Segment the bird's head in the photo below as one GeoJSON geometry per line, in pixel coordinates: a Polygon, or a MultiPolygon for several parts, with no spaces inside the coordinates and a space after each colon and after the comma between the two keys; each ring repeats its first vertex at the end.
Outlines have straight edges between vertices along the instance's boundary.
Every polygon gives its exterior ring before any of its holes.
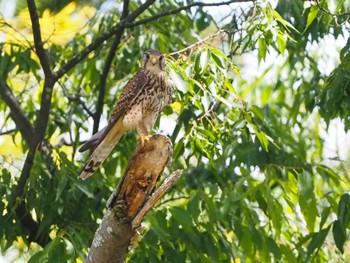
{"type": "Polygon", "coordinates": [[[157,50],[151,49],[144,52],[141,63],[141,67],[154,72],[158,72],[165,71],[165,58],[163,54],[159,51],[157,50]]]}

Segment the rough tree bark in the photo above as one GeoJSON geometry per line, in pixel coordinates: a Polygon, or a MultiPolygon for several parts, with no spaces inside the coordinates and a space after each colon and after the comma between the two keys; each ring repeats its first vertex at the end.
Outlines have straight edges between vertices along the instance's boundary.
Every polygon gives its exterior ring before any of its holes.
{"type": "Polygon", "coordinates": [[[118,186],[114,191],[107,203],[108,209],[99,227],[96,232],[90,248],[86,263],[113,262],[124,262],[128,252],[128,248],[132,238],[135,234],[137,235],[136,231],[147,212],[153,208],[155,204],[174,183],[181,176],[181,171],[177,171],[170,175],[157,190],[156,185],[166,165],[169,161],[172,153],[172,146],[170,141],[166,136],[160,135],[153,135],[150,139],[145,141],[144,145],[138,145],[118,186]]]}

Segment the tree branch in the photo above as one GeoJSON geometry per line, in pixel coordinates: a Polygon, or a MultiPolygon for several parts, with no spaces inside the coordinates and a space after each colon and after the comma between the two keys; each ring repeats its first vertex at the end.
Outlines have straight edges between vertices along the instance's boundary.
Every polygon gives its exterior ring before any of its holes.
{"type": "Polygon", "coordinates": [[[24,139],[29,146],[32,138],[34,134],[34,129],[31,123],[24,112],[22,110],[17,99],[13,94],[10,88],[5,82],[1,81],[0,82],[0,96],[4,101],[10,109],[11,114],[10,112],[12,118],[16,125],[16,126],[21,133],[24,139]]]}
{"type": "Polygon", "coordinates": [[[39,234],[39,224],[32,218],[30,213],[27,209],[23,195],[27,181],[28,181],[38,147],[44,138],[49,118],[53,88],[55,82],[49,62],[48,56],[43,46],[38,15],[34,0],[27,0],[27,3],[32,24],[32,28],[33,32],[35,49],[40,61],[45,77],[43,91],[41,95],[41,102],[39,114],[32,139],[30,140],[29,151],[26,157],[20,177],[15,190],[15,194],[18,204],[15,210],[17,216],[23,225],[29,232],[28,240],[31,242],[33,241],[43,246],[51,239],[48,235],[43,236],[39,234]]]}
{"type": "Polygon", "coordinates": [[[62,66],[59,70],[54,73],[54,79],[57,80],[65,74],[71,69],[78,63],[84,59],[87,55],[96,49],[103,44],[103,42],[107,40],[117,33],[121,29],[125,30],[125,22],[133,21],[136,18],[142,13],[151,5],[157,0],[148,0],[143,4],[136,10],[132,13],[127,16],[124,20],[118,23],[109,30],[98,37],[89,45],[82,50],[70,60],[62,66]]]}
{"type": "Polygon", "coordinates": [[[34,0],[27,0],[27,5],[29,10],[32,26],[34,42],[36,53],[38,56],[45,75],[46,76],[52,76],[52,73],[50,65],[48,56],[43,46],[39,21],[36,5],[34,0]]]}
{"type": "Polygon", "coordinates": [[[98,37],[89,45],[82,50],[66,63],[58,70],[54,74],[54,79],[57,80],[65,74],[71,69],[78,63],[84,59],[87,55],[99,47],[105,41],[115,35],[117,31],[121,29],[132,28],[144,24],[151,22],[165,16],[173,15],[196,6],[204,7],[228,5],[233,3],[254,2],[257,0],[233,0],[220,2],[216,3],[212,3],[194,2],[188,5],[184,6],[168,11],[166,11],[157,15],[150,17],[135,22],[131,22],[135,19],[142,13],[151,5],[156,1],[154,0],[148,0],[136,10],[132,13],[127,16],[124,20],[118,23],[109,30],[98,37]]]}
{"type": "Polygon", "coordinates": [[[131,223],[133,229],[138,228],[141,223],[141,222],[145,216],[155,205],[164,194],[168,191],[171,186],[173,186],[176,181],[180,178],[182,174],[182,170],[177,170],[171,174],[163,183],[152,195],[143,206],[133,219],[131,223]]]}
{"type": "MultiPolygon", "coordinates": [[[[100,119],[102,114],[105,95],[106,87],[106,80],[114,58],[116,53],[116,51],[121,41],[121,40],[124,30],[122,26],[116,33],[114,40],[111,46],[102,72],[100,76],[100,81],[98,98],[96,106],[96,111],[93,118],[94,119],[93,130],[93,134],[97,132],[99,128],[100,119]]],[[[129,0],[124,0],[122,15],[120,20],[124,20],[127,16],[129,12],[129,0]]]]}
{"type": "Polygon", "coordinates": [[[127,28],[131,28],[151,22],[163,17],[176,14],[184,10],[187,10],[191,8],[196,6],[201,7],[220,6],[224,5],[228,5],[234,3],[250,2],[254,2],[257,0],[229,0],[231,1],[226,1],[214,3],[212,3],[194,2],[185,6],[182,6],[178,8],[160,13],[156,15],[131,23],[126,23],[125,26],[127,28]]]}
{"type": "Polygon", "coordinates": [[[11,129],[9,130],[5,130],[7,131],[0,132],[0,136],[9,134],[13,133],[17,131],[17,129],[11,129]]]}
{"type": "MultiPolygon", "coordinates": [[[[95,234],[88,256],[85,262],[92,262],[96,263],[103,262],[124,262],[126,257],[131,240],[135,233],[135,229],[132,226],[131,220],[142,211],[137,220],[138,226],[144,217],[146,212],[153,208],[147,205],[147,209],[143,209],[144,205],[148,203],[147,201],[155,189],[157,182],[170,158],[172,151],[171,141],[166,136],[160,135],[154,135],[142,146],[138,145],[118,186],[109,199],[107,203],[108,210],[95,234]]],[[[166,180],[167,188],[161,187],[163,193],[157,195],[159,199],[170,186],[170,180],[166,180]]],[[[172,184],[176,181],[172,179],[172,184]]]]}
{"type": "Polygon", "coordinates": [[[25,232],[28,232],[28,241],[37,243],[43,247],[49,242],[50,238],[46,233],[39,235],[39,225],[32,217],[26,206],[25,200],[22,196],[24,192],[25,186],[30,174],[30,171],[34,163],[35,154],[37,149],[30,148],[25,161],[21,174],[16,187],[15,192],[16,201],[18,204],[15,209],[15,213],[19,220],[22,225],[26,230],[25,232]]]}
{"type": "Polygon", "coordinates": [[[214,34],[208,36],[188,46],[181,50],[173,52],[169,54],[171,56],[180,54],[187,51],[187,50],[191,50],[195,48],[196,47],[200,46],[204,43],[209,40],[213,40],[217,38],[221,38],[225,37],[228,33],[228,31],[226,30],[220,30],[214,34]]]}
{"type": "Polygon", "coordinates": [[[336,17],[350,16],[350,12],[346,12],[337,14],[333,13],[330,11],[321,6],[321,2],[320,4],[319,0],[316,0],[316,5],[318,8],[320,10],[325,13],[329,15],[338,18],[336,17]]]}

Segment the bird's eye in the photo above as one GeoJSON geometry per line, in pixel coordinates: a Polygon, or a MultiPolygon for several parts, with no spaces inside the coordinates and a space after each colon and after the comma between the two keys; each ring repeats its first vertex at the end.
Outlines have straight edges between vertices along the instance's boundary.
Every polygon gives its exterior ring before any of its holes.
{"type": "Polygon", "coordinates": [[[164,59],[164,55],[161,55],[159,58],[159,60],[163,60],[164,59]]]}
{"type": "Polygon", "coordinates": [[[150,54],[148,53],[144,53],[147,59],[151,58],[150,57],[150,54]]]}

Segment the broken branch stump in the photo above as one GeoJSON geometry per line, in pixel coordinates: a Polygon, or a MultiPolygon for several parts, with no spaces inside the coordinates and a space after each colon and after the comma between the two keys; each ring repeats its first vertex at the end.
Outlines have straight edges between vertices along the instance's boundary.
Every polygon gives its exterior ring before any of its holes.
{"type": "Polygon", "coordinates": [[[131,239],[134,235],[136,229],[140,224],[147,212],[153,208],[155,204],[176,181],[181,176],[181,171],[177,171],[170,175],[156,191],[156,184],[164,170],[171,157],[172,151],[172,146],[170,141],[166,136],[160,135],[154,135],[143,143],[144,145],[138,144],[134,154],[130,161],[128,166],[116,189],[114,191],[107,203],[108,210],[103,218],[99,227],[96,231],[88,256],[85,261],[86,263],[113,262],[124,262],[127,255],[131,239]]]}

